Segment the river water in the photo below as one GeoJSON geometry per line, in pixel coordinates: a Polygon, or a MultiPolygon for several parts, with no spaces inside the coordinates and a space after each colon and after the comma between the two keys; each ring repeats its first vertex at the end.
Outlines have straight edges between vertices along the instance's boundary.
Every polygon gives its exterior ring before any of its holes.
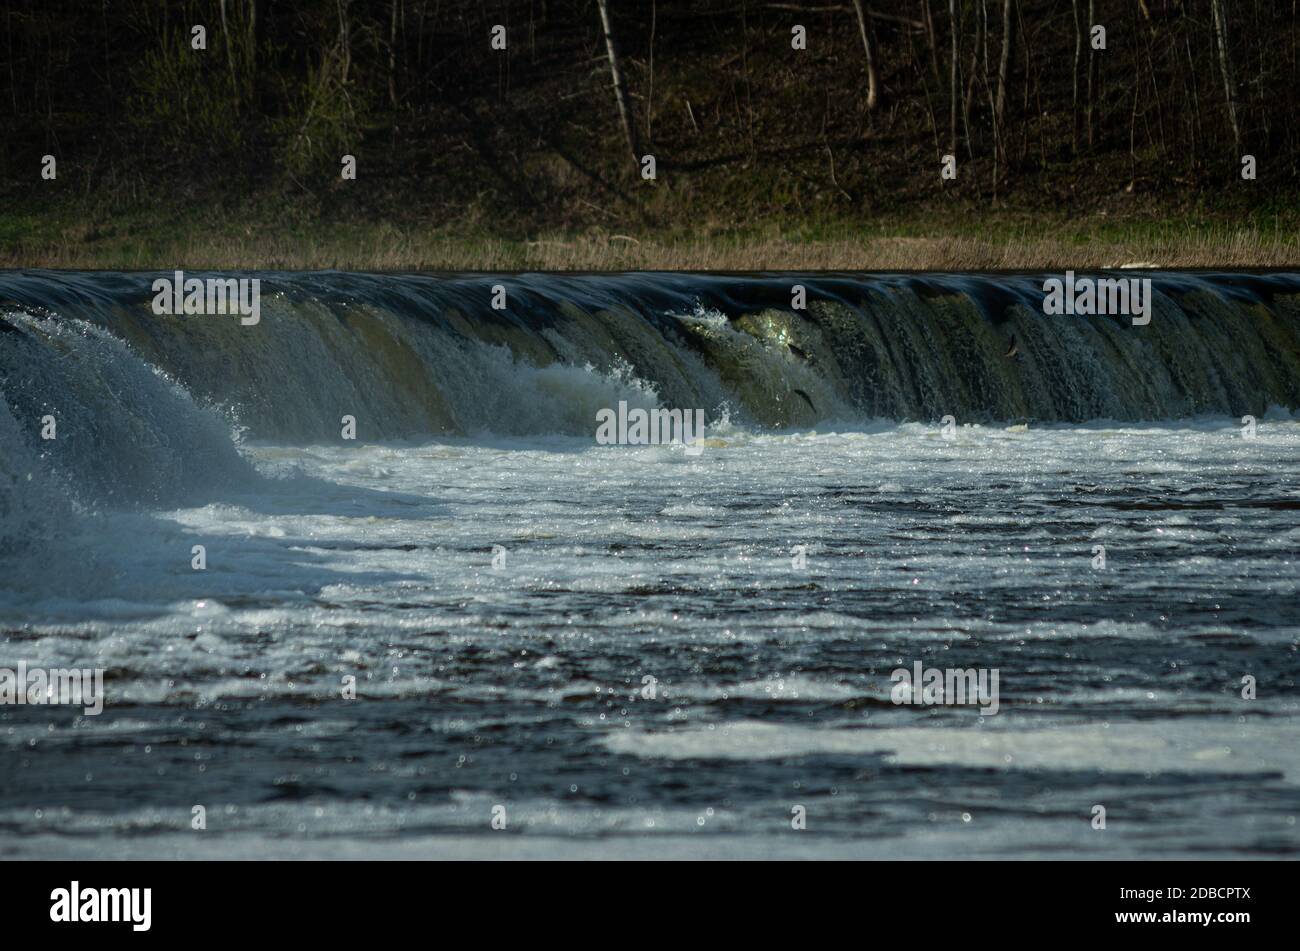
{"type": "Polygon", "coordinates": [[[73,707],[0,705],[0,854],[7,856],[719,857],[1286,857],[1300,852],[1300,596],[1300,279],[1278,276],[1163,275],[1152,325],[1034,313],[1031,276],[442,277],[265,275],[262,323],[244,328],[232,317],[161,318],[148,312],[150,275],[23,273],[0,276],[0,665],[103,668],[106,708],[96,717],[73,707]],[[699,445],[598,445],[594,414],[619,403],[703,408],[709,425],[699,445]],[[896,669],[996,671],[997,705],[894,703],[896,669]],[[775,302],[795,279],[809,287],[813,312],[793,315],[775,302]],[[487,287],[503,279],[517,306],[506,316],[489,309],[487,287]],[[39,438],[44,415],[58,420],[56,439],[39,438]],[[342,439],[342,416],[354,417],[357,439],[342,439]]]}

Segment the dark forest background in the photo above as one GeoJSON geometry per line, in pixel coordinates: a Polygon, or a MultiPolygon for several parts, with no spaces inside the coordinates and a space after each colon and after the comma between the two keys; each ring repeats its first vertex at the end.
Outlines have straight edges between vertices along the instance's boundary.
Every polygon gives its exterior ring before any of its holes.
{"type": "Polygon", "coordinates": [[[596,0],[3,0],[0,15],[0,242],[21,243],[55,226],[64,240],[90,240],[160,211],[218,221],[329,223],[376,220],[448,233],[519,238],[559,230],[708,232],[768,227],[785,231],[862,226],[983,228],[1020,217],[1099,216],[1131,221],[1178,218],[1293,222],[1300,186],[1300,0],[816,0],[808,3],[749,0],[607,0],[613,58],[596,0]],[[646,182],[633,156],[655,155],[657,177],[646,182]],[[940,156],[957,157],[957,181],[940,180],[940,156]],[[339,177],[343,154],[357,156],[357,181],[339,177]],[[1257,157],[1257,181],[1242,181],[1241,155],[1257,157]],[[41,180],[41,157],[57,158],[58,180],[41,180]],[[1091,24],[1106,27],[1106,50],[1092,49],[1091,24]],[[207,50],[190,49],[195,24],[206,27],[207,50]],[[792,50],[793,26],[805,26],[807,50],[792,50]],[[492,29],[506,28],[506,50],[492,49],[492,29]]]}

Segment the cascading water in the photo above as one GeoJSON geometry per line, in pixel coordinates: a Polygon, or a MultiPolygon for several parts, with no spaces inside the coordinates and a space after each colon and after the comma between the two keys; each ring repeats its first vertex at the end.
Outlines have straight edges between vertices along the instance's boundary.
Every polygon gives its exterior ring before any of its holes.
{"type": "MultiPolygon", "coordinates": [[[[1156,274],[1153,321],[1136,328],[1124,317],[1048,317],[1042,313],[1042,277],[1025,275],[721,276],[666,274],[591,276],[444,277],[322,274],[262,276],[264,318],[254,327],[228,316],[156,316],[150,309],[152,276],[28,273],[0,278],[0,304],[5,304],[5,401],[29,415],[38,401],[14,361],[32,367],[39,352],[50,354],[46,379],[110,344],[90,329],[54,331],[58,322],[84,321],[125,342],[142,362],[181,382],[198,401],[236,413],[251,437],[305,442],[333,439],[342,413],[356,415],[363,438],[379,440],[455,434],[590,434],[596,409],[618,401],[728,412],[736,425],[778,429],[849,425],[871,419],[989,421],[1160,420],[1206,414],[1261,414],[1271,405],[1300,406],[1300,275],[1156,274]],[[806,287],[807,310],[792,310],[790,287],[806,287]],[[493,310],[491,286],[505,286],[507,307],[493,310]],[[50,313],[43,330],[31,313],[50,313]]],[[[69,413],[111,397],[144,410],[156,398],[138,389],[147,377],[114,381],[98,371],[58,383],[69,413]]],[[[146,429],[159,434],[167,421],[155,418],[146,429]]]]}
{"type": "Polygon", "coordinates": [[[169,316],[152,313],[154,275],[24,272],[0,278],[0,424],[11,430],[0,486],[8,542],[29,530],[34,506],[18,496],[54,481],[83,505],[176,501],[201,484],[232,478],[240,463],[230,436],[233,417],[251,438],[298,443],[334,441],[342,415],[355,416],[362,440],[385,440],[457,435],[591,435],[598,410],[612,406],[702,408],[711,421],[756,429],[851,428],[873,420],[1052,421],[1175,419],[1204,414],[1261,415],[1271,406],[1300,407],[1300,275],[1156,274],[1152,323],[1136,328],[1124,317],[1046,317],[1042,312],[1042,277],[1025,275],[727,276],[656,274],[568,276],[261,275],[264,317],[252,327],[229,315],[169,316]],[[63,438],[41,441],[38,422],[53,414],[63,438]],[[790,308],[794,284],[806,288],[807,310],[790,308]],[[490,306],[495,283],[506,288],[506,309],[490,306]]]}
{"type": "Polygon", "coordinates": [[[107,506],[154,506],[177,503],[231,479],[252,474],[232,440],[232,423],[215,410],[198,407],[185,389],[159,369],[144,362],[127,344],[104,328],[78,319],[62,319],[33,308],[4,312],[0,328],[0,440],[6,448],[0,466],[0,554],[59,530],[76,504],[84,510],[107,506]]]}
{"type": "Polygon", "coordinates": [[[1042,275],[259,275],[260,317],[155,315],[151,274],[2,273],[0,281],[0,663],[106,669],[103,716],[50,707],[0,707],[0,855],[318,855],[475,850],[476,835],[566,858],[649,837],[646,855],[791,854],[790,804],[806,805],[820,856],[1090,854],[1105,857],[1299,855],[1300,743],[1293,693],[1300,670],[1300,581],[1294,476],[1300,463],[1300,275],[1154,274],[1152,320],[1045,315],[1042,275]],[[892,703],[890,671],[915,664],[999,671],[1000,712],[892,703]],[[704,409],[710,425],[700,447],[598,443],[597,412],[616,407],[704,409]],[[1085,822],[1093,803],[1116,804],[1131,834],[1099,835],[1085,822]],[[486,817],[504,803],[517,836],[491,832],[486,817]],[[191,831],[194,803],[207,804],[209,831],[191,831]],[[805,287],[807,310],[791,309],[794,284],[805,287]],[[1248,704],[1240,694],[1246,673],[1260,686],[1248,704]]]}

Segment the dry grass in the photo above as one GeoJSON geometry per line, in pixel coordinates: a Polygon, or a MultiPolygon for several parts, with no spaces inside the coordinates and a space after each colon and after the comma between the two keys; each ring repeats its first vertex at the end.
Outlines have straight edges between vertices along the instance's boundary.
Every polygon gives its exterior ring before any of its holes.
{"type": "Polygon", "coordinates": [[[1167,268],[1300,268],[1300,237],[1294,233],[1247,230],[1192,230],[1111,237],[1044,234],[1000,238],[891,236],[810,240],[770,237],[638,238],[626,235],[566,236],[529,241],[457,238],[434,234],[402,233],[386,225],[366,232],[339,234],[325,228],[310,236],[282,233],[233,235],[195,233],[142,246],[66,233],[49,242],[0,248],[0,267],[167,269],[171,268],[408,271],[567,271],[696,270],[700,271],[821,270],[883,271],[896,270],[972,271],[1098,268],[1141,262],[1167,268]]]}

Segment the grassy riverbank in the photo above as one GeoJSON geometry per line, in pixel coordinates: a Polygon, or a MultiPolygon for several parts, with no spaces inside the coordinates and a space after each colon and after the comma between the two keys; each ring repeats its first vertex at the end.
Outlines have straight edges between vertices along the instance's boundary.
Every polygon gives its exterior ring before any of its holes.
{"type": "Polygon", "coordinates": [[[1018,0],[1007,22],[977,4],[909,3],[860,23],[853,4],[700,4],[698,0],[616,5],[614,24],[626,87],[626,125],[611,84],[612,61],[596,7],[585,1],[428,4],[420,0],[302,0],[294,5],[196,0],[179,16],[163,3],[132,4],[89,18],[74,0],[48,0],[8,21],[10,70],[0,70],[0,266],[94,268],[633,269],[965,269],[1095,267],[1143,260],[1170,267],[1300,267],[1300,70],[1294,9],[1255,3],[1229,18],[1227,48],[1237,75],[1224,91],[1224,58],[1204,4],[1096,4],[1096,19],[1111,31],[1105,51],[1084,45],[1069,3],[1018,0]],[[191,24],[209,27],[207,49],[190,46],[191,24]],[[509,26],[504,49],[488,42],[495,23],[509,26]]]}
{"type": "Polygon", "coordinates": [[[0,216],[0,266],[105,269],[215,268],[394,270],[762,270],[766,269],[953,270],[1097,268],[1144,261],[1163,267],[1300,267],[1300,227],[1291,215],[1268,218],[1182,217],[1157,222],[1097,216],[1080,220],[1059,215],[970,213],[876,222],[829,221],[813,226],[794,223],[737,227],[543,231],[531,236],[502,236],[484,228],[450,229],[403,220],[332,220],[293,214],[292,210],[246,206],[193,212],[158,207],[94,211],[34,209],[0,216]]]}

